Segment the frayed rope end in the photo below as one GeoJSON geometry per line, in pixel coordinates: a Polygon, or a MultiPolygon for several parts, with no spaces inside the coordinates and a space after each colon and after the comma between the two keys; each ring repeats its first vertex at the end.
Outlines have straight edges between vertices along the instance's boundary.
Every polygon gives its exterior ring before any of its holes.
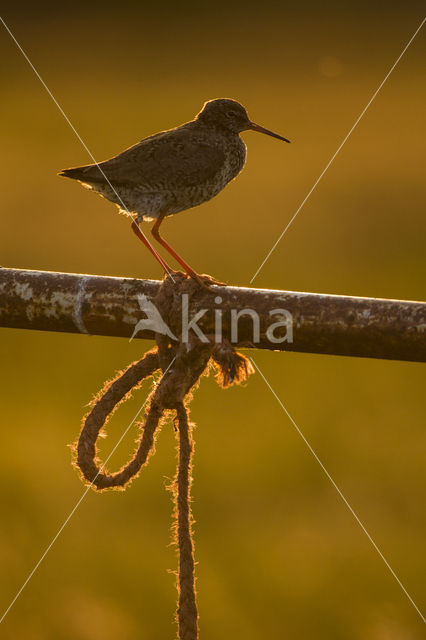
{"type": "Polygon", "coordinates": [[[229,341],[223,339],[223,342],[214,347],[212,353],[212,358],[217,367],[217,373],[216,377],[218,383],[223,389],[233,384],[239,384],[245,381],[249,375],[253,374],[255,371],[249,359],[240,353],[236,352],[229,341]]]}

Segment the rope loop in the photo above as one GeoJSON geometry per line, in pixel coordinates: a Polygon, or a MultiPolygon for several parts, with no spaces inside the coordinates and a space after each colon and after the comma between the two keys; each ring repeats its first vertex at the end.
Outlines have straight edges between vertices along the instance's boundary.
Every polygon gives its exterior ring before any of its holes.
{"type": "MultiPolygon", "coordinates": [[[[145,354],[142,359],[131,364],[124,371],[120,371],[113,380],[106,382],[103,388],[91,401],[89,413],[84,417],[79,439],[74,446],[75,462],[85,481],[98,490],[111,488],[124,489],[139,473],[155,449],[155,441],[166,413],[170,411],[174,412],[178,435],[178,468],[171,488],[174,500],[174,521],[173,528],[179,556],[177,620],[180,640],[198,640],[198,617],[196,600],[190,488],[193,450],[192,425],[189,421],[188,407],[192,390],[198,383],[200,378],[212,365],[216,368],[218,384],[223,387],[244,381],[253,371],[250,361],[243,355],[235,352],[230,342],[224,338],[220,343],[216,343],[213,337],[206,343],[195,337],[188,342],[183,342],[162,334],[156,334],[156,347],[145,354]],[[96,442],[110,417],[121,403],[129,399],[135,389],[139,388],[144,380],[153,376],[160,369],[163,374],[149,396],[143,421],[137,423],[140,429],[140,440],[133,457],[117,472],[109,473],[98,458],[96,442]]],[[[173,281],[170,276],[164,280],[154,301],[157,309],[174,336],[181,335],[182,302],[184,293],[190,296],[197,295],[200,286],[180,273],[173,273],[173,281]]]]}

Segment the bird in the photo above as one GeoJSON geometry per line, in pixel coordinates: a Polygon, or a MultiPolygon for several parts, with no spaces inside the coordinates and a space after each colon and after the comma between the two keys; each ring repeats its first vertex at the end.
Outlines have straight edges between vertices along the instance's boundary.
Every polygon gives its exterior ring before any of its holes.
{"type": "MultiPolygon", "coordinates": [[[[244,106],[234,99],[218,98],[206,102],[194,119],[174,128],[151,135],[106,161],[62,170],[58,175],[79,181],[82,185],[117,205],[119,210],[132,218],[131,229],[151,252],[166,273],[172,274],[172,270],[150,242],[139,226],[142,221],[155,221],[151,230],[152,235],[183,268],[187,274],[205,288],[211,289],[203,278],[187,264],[160,234],[160,226],[165,218],[201,204],[213,198],[240,173],[246,163],[246,146],[239,134],[247,130],[256,131],[289,143],[288,139],[251,121],[244,106]]],[[[222,284],[210,279],[212,284],[222,284]]]]}

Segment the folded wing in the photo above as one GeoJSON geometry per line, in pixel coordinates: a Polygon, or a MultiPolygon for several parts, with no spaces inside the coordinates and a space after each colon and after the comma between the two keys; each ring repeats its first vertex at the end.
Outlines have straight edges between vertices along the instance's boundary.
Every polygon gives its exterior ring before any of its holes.
{"type": "Polygon", "coordinates": [[[195,131],[180,129],[160,133],[150,137],[131,147],[120,154],[98,165],[94,164],[63,170],[59,175],[75,179],[88,184],[105,184],[109,182],[114,186],[136,186],[150,190],[166,190],[201,185],[215,178],[222,169],[225,161],[225,155],[222,149],[200,138],[195,131]]]}

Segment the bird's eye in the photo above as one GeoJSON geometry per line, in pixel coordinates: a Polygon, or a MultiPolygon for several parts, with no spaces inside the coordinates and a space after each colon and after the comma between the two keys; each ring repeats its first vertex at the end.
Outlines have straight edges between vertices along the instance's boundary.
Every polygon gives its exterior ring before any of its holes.
{"type": "Polygon", "coordinates": [[[238,113],[236,111],[230,110],[232,111],[228,111],[227,114],[228,117],[234,118],[238,116],[238,113]]]}

